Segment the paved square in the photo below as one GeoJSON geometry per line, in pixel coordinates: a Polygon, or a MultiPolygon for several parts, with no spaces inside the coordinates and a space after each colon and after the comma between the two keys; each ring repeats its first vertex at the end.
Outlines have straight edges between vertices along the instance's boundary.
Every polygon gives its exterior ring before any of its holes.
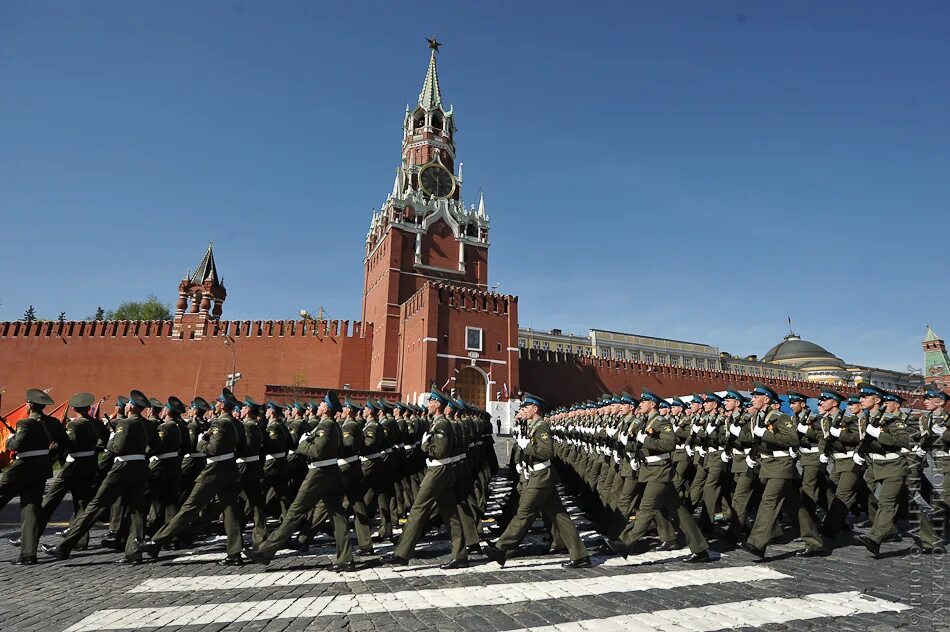
{"type": "MultiPolygon", "coordinates": [[[[134,567],[113,564],[120,554],[97,546],[104,529],[94,530],[91,550],[75,553],[69,561],[21,568],[8,565],[17,555],[5,538],[16,533],[17,505],[12,505],[0,513],[5,543],[0,548],[0,579],[5,591],[0,607],[0,630],[7,631],[80,632],[104,630],[412,630],[529,630],[533,631],[612,630],[706,631],[731,629],[884,631],[889,630],[950,630],[950,616],[944,595],[946,559],[910,555],[909,542],[889,545],[886,558],[875,561],[860,547],[840,548],[833,557],[802,560],[793,556],[795,545],[770,548],[770,561],[758,565],[743,551],[726,551],[717,563],[698,567],[681,564],[684,551],[649,553],[627,559],[597,556],[594,569],[563,570],[557,557],[544,555],[547,547],[540,532],[530,534],[521,555],[502,568],[475,555],[471,569],[441,571],[439,564],[449,559],[449,544],[442,533],[426,541],[409,568],[382,567],[376,558],[363,559],[357,572],[340,574],[329,571],[332,543],[324,538],[306,554],[284,550],[269,567],[223,568],[214,563],[223,557],[223,538],[186,551],[164,552],[159,561],[134,567]]],[[[599,540],[589,521],[573,507],[574,517],[588,544],[599,540]]],[[[493,503],[504,499],[511,483],[502,475],[494,481],[493,503]]],[[[392,548],[387,542],[376,547],[382,553],[392,548]]],[[[44,541],[55,542],[51,527],[44,541]]]]}

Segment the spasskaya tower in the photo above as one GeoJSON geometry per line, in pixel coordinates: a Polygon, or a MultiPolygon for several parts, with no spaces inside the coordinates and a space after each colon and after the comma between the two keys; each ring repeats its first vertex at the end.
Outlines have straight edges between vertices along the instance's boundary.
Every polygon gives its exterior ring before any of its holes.
{"type": "Polygon", "coordinates": [[[374,339],[370,370],[370,389],[389,390],[397,389],[400,349],[400,307],[429,281],[476,290],[488,290],[488,220],[483,197],[466,209],[462,195],[462,164],[457,161],[455,138],[456,128],[453,109],[443,105],[436,60],[440,43],[433,38],[429,40],[430,58],[416,107],[407,106],[403,123],[402,151],[391,192],[372,219],[365,246],[362,320],[374,324],[374,339]]]}

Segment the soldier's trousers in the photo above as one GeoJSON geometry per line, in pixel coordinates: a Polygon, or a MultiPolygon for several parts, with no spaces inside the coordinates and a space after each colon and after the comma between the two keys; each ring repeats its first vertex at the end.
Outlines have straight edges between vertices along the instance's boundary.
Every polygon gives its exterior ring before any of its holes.
{"type": "Polygon", "coordinates": [[[710,462],[706,470],[706,476],[703,488],[703,504],[705,509],[704,522],[707,515],[710,523],[714,522],[723,494],[723,483],[727,471],[728,465],[721,461],[721,450],[710,453],[710,462]]]}
{"type": "Polygon", "coordinates": [[[831,479],[835,489],[834,496],[823,524],[823,532],[830,538],[835,538],[845,525],[848,514],[858,503],[860,489],[864,486],[861,470],[854,467],[851,457],[837,459],[831,479]],[[840,462],[842,467],[837,467],[840,462]]]}
{"type": "Polygon", "coordinates": [[[274,510],[274,517],[284,516],[289,505],[286,500],[287,475],[286,470],[286,457],[266,458],[263,470],[264,487],[262,493],[265,498],[265,506],[274,510]],[[273,502],[275,506],[271,507],[273,502]]]}
{"type": "Polygon", "coordinates": [[[259,552],[266,557],[270,558],[289,541],[294,532],[308,519],[317,503],[323,501],[332,517],[334,534],[336,542],[336,564],[345,564],[352,561],[353,555],[346,516],[343,512],[341,500],[342,492],[342,477],[338,466],[333,465],[326,467],[310,469],[300,486],[299,490],[280,525],[258,548],[259,552]]]}
{"type": "Polygon", "coordinates": [[[689,489],[688,485],[689,481],[688,475],[692,466],[691,460],[687,458],[681,458],[678,460],[674,457],[673,485],[679,495],[683,498],[689,500],[689,489]]]}
{"type": "Polygon", "coordinates": [[[765,480],[765,485],[758,511],[748,542],[757,548],[764,551],[773,534],[779,515],[783,510],[790,516],[798,516],[800,533],[804,542],[809,548],[822,549],[824,544],[811,516],[801,505],[801,495],[797,479],[786,479],[770,478],[765,480]]]}
{"type": "MultiPolygon", "coordinates": [[[[645,483],[642,497],[636,520],[621,533],[620,538],[629,547],[645,535],[654,522],[660,520],[669,523],[683,531],[690,549],[694,554],[708,549],[708,544],[699,529],[689,510],[684,506],[671,482],[650,481],[645,483]]],[[[672,538],[661,533],[660,537],[664,542],[675,541],[675,532],[672,538]]]]}
{"type": "Polygon", "coordinates": [[[754,470],[747,468],[745,472],[733,472],[734,486],[732,496],[729,533],[734,539],[738,539],[749,530],[749,506],[758,480],[754,470]]]}
{"type": "Polygon", "coordinates": [[[801,486],[803,504],[812,515],[817,517],[818,513],[818,508],[824,503],[822,477],[823,479],[823,465],[819,463],[802,463],[802,479],[801,486]]]}
{"type": "Polygon", "coordinates": [[[223,520],[227,541],[227,556],[239,556],[243,548],[242,530],[243,526],[243,511],[239,501],[239,482],[236,469],[229,472],[218,471],[210,472],[206,469],[197,479],[191,492],[177,513],[153,536],[153,541],[161,546],[169,543],[191,526],[201,515],[203,510],[217,498],[223,512],[223,520]]]}
{"type": "Polygon", "coordinates": [[[259,461],[247,463],[239,463],[238,468],[240,479],[240,496],[243,505],[242,528],[249,516],[253,523],[252,542],[255,547],[259,547],[267,535],[267,515],[265,505],[265,498],[261,483],[263,472],[259,461]]]}
{"type": "Polygon", "coordinates": [[[868,536],[877,543],[881,542],[892,533],[896,531],[895,521],[899,508],[899,499],[904,486],[904,477],[891,477],[876,481],[880,486],[880,493],[878,498],[877,509],[868,536]]]}
{"type": "Polygon", "coordinates": [[[552,536],[568,549],[571,560],[577,561],[587,557],[588,553],[571,518],[565,510],[557,491],[555,482],[550,482],[536,486],[529,482],[521,492],[517,512],[495,544],[498,549],[506,553],[514,551],[523,539],[536,518],[541,514],[545,515],[552,526],[552,536]]]}
{"type": "Polygon", "coordinates": [[[416,544],[426,530],[430,514],[436,508],[448,530],[452,544],[452,556],[454,560],[466,560],[468,555],[457,506],[454,496],[455,475],[451,466],[439,466],[428,468],[410,511],[407,523],[404,527],[394,551],[395,555],[407,560],[411,558],[416,544]]]}
{"type": "Polygon", "coordinates": [[[154,479],[150,484],[151,496],[151,510],[149,516],[150,523],[149,528],[153,534],[159,530],[178,512],[178,500],[179,478],[174,478],[154,479]]]}
{"type": "Polygon", "coordinates": [[[103,481],[95,495],[74,525],[70,527],[65,538],[60,542],[57,548],[68,555],[86,536],[100,515],[111,508],[115,502],[120,500],[128,514],[129,522],[129,531],[126,537],[125,557],[130,560],[142,558],[139,541],[145,537],[146,498],[142,491],[144,485],[148,478],[148,470],[143,460],[134,462],[116,462],[103,481]]]}
{"type": "MultiPolygon", "coordinates": [[[[88,476],[69,476],[65,478],[61,476],[55,478],[42,500],[42,505],[38,518],[37,529],[38,535],[42,535],[53,513],[61,503],[67,493],[71,494],[73,510],[68,527],[73,528],[82,512],[88,505],[94,494],[95,473],[88,476]]],[[[77,548],[85,548],[88,544],[88,533],[86,533],[77,544],[77,548]]]]}
{"type": "Polygon", "coordinates": [[[689,501],[691,507],[695,507],[703,498],[703,491],[707,476],[707,471],[703,464],[696,464],[695,469],[694,476],[689,489],[689,501]]]}
{"type": "Polygon", "coordinates": [[[20,498],[21,534],[20,559],[35,557],[40,534],[39,523],[42,502],[45,485],[45,478],[37,479],[9,480],[5,474],[0,480],[0,510],[12,499],[16,497],[20,498]]]}
{"type": "MultiPolygon", "coordinates": [[[[358,546],[361,551],[373,550],[373,543],[371,538],[370,519],[363,498],[362,472],[359,463],[341,466],[343,485],[343,493],[347,503],[344,513],[352,512],[354,516],[354,529],[356,533],[358,546]]],[[[308,528],[302,527],[298,540],[304,544],[309,544],[313,529],[319,526],[326,520],[332,517],[332,513],[327,503],[321,501],[315,508],[310,519],[310,524],[308,528]]]]}

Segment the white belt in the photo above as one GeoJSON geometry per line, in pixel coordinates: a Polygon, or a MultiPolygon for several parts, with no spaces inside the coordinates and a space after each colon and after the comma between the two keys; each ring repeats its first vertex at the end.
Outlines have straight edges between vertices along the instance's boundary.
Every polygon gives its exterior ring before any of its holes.
{"type": "Polygon", "coordinates": [[[468,444],[468,447],[471,448],[475,446],[475,444],[476,443],[472,442],[468,444]]]}
{"type": "Polygon", "coordinates": [[[131,454],[129,455],[116,455],[115,458],[118,461],[122,462],[141,461],[145,461],[145,455],[139,454],[131,454]]]}
{"type": "Polygon", "coordinates": [[[185,455],[188,458],[196,459],[197,458],[206,458],[207,454],[200,452],[196,452],[194,453],[189,453],[185,455]]]}
{"type": "Polygon", "coordinates": [[[359,460],[359,456],[357,454],[356,456],[346,457],[348,458],[337,459],[337,464],[341,466],[352,463],[359,460]]]}
{"type": "Polygon", "coordinates": [[[285,458],[287,454],[286,452],[276,452],[278,453],[274,453],[265,455],[265,460],[274,460],[280,458],[285,458]]]}
{"type": "Polygon", "coordinates": [[[933,451],[932,456],[936,458],[941,457],[945,457],[950,456],[950,452],[939,450],[941,451],[933,451]]]}
{"type": "Polygon", "coordinates": [[[403,449],[406,451],[410,451],[415,448],[415,444],[407,444],[403,446],[403,449]]]}
{"type": "Polygon", "coordinates": [[[75,458],[93,456],[95,455],[95,450],[88,451],[83,451],[79,452],[71,453],[65,458],[66,462],[73,462],[77,459],[75,458]]]}
{"type": "Polygon", "coordinates": [[[854,457],[854,451],[848,451],[846,452],[836,452],[831,455],[836,459],[843,459],[847,458],[849,459],[854,457]]]}
{"type": "Polygon", "coordinates": [[[900,453],[892,452],[893,453],[879,454],[869,454],[871,460],[880,462],[884,462],[891,461],[901,458],[902,455],[900,453]]]}
{"type": "Polygon", "coordinates": [[[711,447],[706,449],[706,454],[711,454],[722,451],[724,449],[720,447],[711,447]]]}
{"type": "Polygon", "coordinates": [[[174,458],[180,455],[177,451],[175,452],[169,452],[156,455],[155,458],[161,460],[174,458]]]}
{"type": "Polygon", "coordinates": [[[685,446],[677,446],[675,449],[675,451],[680,452],[685,452],[685,446]]]}
{"type": "Polygon", "coordinates": [[[247,463],[256,462],[260,460],[260,455],[251,455],[253,456],[240,457],[236,459],[236,463],[247,463]]]}
{"type": "Polygon", "coordinates": [[[397,450],[405,447],[405,444],[401,443],[400,443],[393,445],[393,450],[397,450]]]}
{"type": "Polygon", "coordinates": [[[316,469],[333,465],[337,465],[337,461],[336,457],[331,459],[327,459],[314,462],[307,465],[308,469],[316,469]]]}
{"type": "Polygon", "coordinates": [[[213,463],[228,460],[234,458],[234,453],[232,452],[221,455],[217,456],[208,456],[207,459],[208,462],[213,463]]]}
{"type": "Polygon", "coordinates": [[[668,460],[672,457],[668,452],[667,454],[645,456],[645,462],[649,464],[650,463],[656,463],[668,460]]]}
{"type": "MultiPolygon", "coordinates": [[[[790,458],[791,456],[787,450],[773,450],[770,456],[776,458],[782,457],[786,457],[790,458]]],[[[768,456],[770,455],[765,455],[768,456]]]]}
{"type": "Polygon", "coordinates": [[[812,447],[808,448],[799,448],[799,452],[802,454],[814,454],[819,452],[819,449],[815,447],[812,447]]]}
{"type": "Polygon", "coordinates": [[[363,462],[369,461],[378,458],[382,456],[383,452],[376,452],[378,453],[369,454],[371,455],[360,456],[360,460],[363,462]]]}
{"type": "Polygon", "coordinates": [[[436,467],[448,465],[455,463],[459,459],[456,457],[450,457],[443,459],[426,459],[426,465],[429,467],[436,467]]]}
{"type": "Polygon", "coordinates": [[[388,454],[392,452],[393,450],[393,448],[387,448],[380,453],[383,454],[388,454]]]}
{"type": "Polygon", "coordinates": [[[733,453],[738,453],[748,455],[750,454],[751,448],[743,448],[735,447],[731,449],[733,453]]]}
{"type": "Polygon", "coordinates": [[[474,445],[479,446],[483,445],[482,444],[482,441],[479,440],[474,442],[474,445]]]}
{"type": "Polygon", "coordinates": [[[38,456],[49,455],[49,448],[45,449],[25,451],[23,452],[19,452],[15,455],[17,459],[21,458],[25,458],[38,456]]]}

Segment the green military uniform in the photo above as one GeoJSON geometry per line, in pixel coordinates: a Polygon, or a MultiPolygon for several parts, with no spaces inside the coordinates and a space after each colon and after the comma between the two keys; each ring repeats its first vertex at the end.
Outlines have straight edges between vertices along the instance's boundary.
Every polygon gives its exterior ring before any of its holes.
{"type": "Polygon", "coordinates": [[[343,480],[338,461],[341,454],[343,442],[340,427],[328,414],[339,410],[340,406],[335,394],[329,393],[325,401],[327,409],[311,433],[303,434],[296,449],[297,454],[308,461],[306,467],[308,471],[296,495],[279,527],[259,547],[254,559],[266,563],[288,542],[293,534],[309,517],[318,502],[324,503],[332,517],[336,544],[336,556],[334,570],[352,570],[353,554],[346,517],[342,508],[342,496],[343,480]]]}
{"type": "MultiPolygon", "coordinates": [[[[800,445],[798,451],[801,470],[801,486],[803,506],[816,518],[818,509],[824,502],[824,469],[820,459],[824,451],[827,430],[823,428],[821,419],[805,406],[800,412],[793,415],[792,420],[796,425],[796,429],[799,434],[800,445]]],[[[787,393],[790,401],[801,401],[803,405],[807,399],[806,395],[793,391],[787,393]]]]}
{"type": "MultiPolygon", "coordinates": [[[[37,529],[37,534],[42,535],[53,513],[68,493],[72,497],[73,512],[70,522],[70,527],[76,525],[79,517],[95,493],[94,483],[98,472],[98,464],[96,458],[96,447],[100,438],[99,428],[101,423],[89,416],[89,407],[94,403],[94,397],[88,393],[77,393],[69,401],[79,415],[67,423],[66,431],[68,442],[60,446],[61,454],[65,453],[65,463],[43,498],[37,529]]],[[[88,535],[79,542],[79,548],[84,548],[88,541],[88,535]]]]}
{"type": "MultiPolygon", "coordinates": [[[[939,530],[935,533],[933,519],[923,515],[921,517],[920,537],[924,549],[936,549],[947,542],[948,517],[950,513],[950,444],[950,417],[943,408],[926,414],[926,419],[921,419],[921,428],[924,432],[922,441],[923,451],[932,457],[936,476],[935,482],[942,478],[942,485],[933,489],[931,504],[934,510],[934,517],[942,515],[943,522],[939,526],[939,530]]],[[[947,397],[942,391],[931,390],[927,396],[941,398],[945,404],[947,397]]],[[[925,476],[921,471],[920,477],[925,476]]]]}
{"type": "MultiPolygon", "coordinates": [[[[420,448],[427,457],[427,469],[409,513],[408,519],[392,555],[385,558],[387,563],[406,564],[413,554],[416,544],[425,532],[431,514],[437,510],[449,531],[453,561],[462,564],[466,563],[468,555],[454,493],[455,477],[454,466],[457,449],[452,423],[439,411],[432,420],[430,431],[422,437],[420,448]]],[[[435,388],[429,395],[441,407],[449,402],[448,398],[435,388]]]]}
{"type": "MultiPolygon", "coordinates": [[[[863,467],[854,460],[855,452],[861,442],[858,417],[835,409],[822,420],[822,426],[829,428],[824,450],[832,469],[828,479],[833,489],[828,511],[822,526],[823,533],[833,540],[844,527],[848,514],[857,504],[864,487],[863,476],[863,467]]],[[[859,404],[858,397],[847,400],[850,404],[859,404]]]]}
{"type": "Polygon", "coordinates": [[[197,449],[206,454],[206,463],[191,492],[179,510],[155,535],[143,548],[153,557],[157,557],[160,549],[171,542],[195,522],[206,507],[216,499],[223,510],[223,520],[227,541],[227,557],[219,563],[227,565],[240,565],[243,546],[242,532],[244,521],[244,515],[238,497],[240,487],[238,470],[235,455],[243,450],[243,424],[234,418],[231,412],[238,402],[226,388],[219,400],[224,405],[221,415],[212,421],[209,430],[198,438],[197,449]]]}
{"type": "MultiPolygon", "coordinates": [[[[764,489],[756,518],[750,535],[743,547],[758,556],[762,557],[776,525],[779,513],[784,509],[789,516],[798,515],[801,536],[807,547],[808,554],[824,552],[824,544],[811,516],[801,505],[801,494],[798,485],[798,475],[789,449],[797,449],[800,444],[795,422],[779,410],[758,410],[753,421],[753,432],[759,439],[759,456],[761,460],[760,477],[764,484],[764,489]]],[[[753,395],[766,395],[774,402],[779,401],[778,395],[768,387],[756,386],[753,395]]]]}
{"type": "MultiPolygon", "coordinates": [[[[564,508],[556,487],[559,480],[556,470],[551,467],[551,460],[554,455],[554,446],[549,421],[536,415],[531,421],[522,451],[523,467],[527,480],[522,490],[516,513],[494,545],[494,551],[489,553],[490,557],[503,564],[508,553],[516,549],[537,517],[542,513],[547,515],[548,521],[557,531],[557,537],[567,547],[572,564],[590,563],[588,553],[573,523],[564,508]]],[[[543,408],[543,401],[526,393],[523,397],[523,405],[533,405],[543,408]]]]}
{"type": "MultiPolygon", "coordinates": [[[[650,411],[637,437],[643,458],[638,477],[644,488],[637,514],[636,520],[626,528],[619,538],[622,545],[617,548],[623,554],[641,538],[661,515],[661,511],[683,531],[692,554],[687,560],[691,562],[708,561],[708,545],[689,511],[683,504],[672,483],[673,477],[672,454],[676,446],[676,439],[671,421],[654,410],[650,411]]],[[[661,400],[653,393],[644,393],[643,399],[659,404],[661,400]]]]}
{"type": "Polygon", "coordinates": [[[178,512],[178,491],[181,474],[181,447],[183,442],[177,416],[184,411],[184,404],[176,398],[170,398],[167,405],[170,415],[158,426],[152,448],[154,452],[150,455],[149,464],[151,475],[150,491],[151,497],[150,529],[153,533],[158,530],[178,512]]]}
{"type": "Polygon", "coordinates": [[[126,417],[115,420],[115,428],[107,444],[107,450],[115,456],[112,465],[96,494],[74,526],[69,529],[65,538],[54,548],[44,547],[44,551],[60,559],[68,558],[71,552],[92,527],[101,513],[108,511],[117,500],[121,500],[122,506],[128,511],[129,529],[125,544],[125,561],[138,562],[142,557],[140,543],[145,536],[146,500],[143,489],[150,476],[146,461],[146,451],[149,445],[150,437],[147,422],[141,415],[141,410],[150,406],[148,399],[139,391],[132,391],[129,398],[134,410],[126,417]]]}
{"type": "Polygon", "coordinates": [[[36,552],[40,534],[39,527],[42,502],[46,479],[52,477],[52,463],[49,450],[52,439],[49,432],[49,417],[43,414],[43,407],[50,405],[54,402],[45,392],[37,389],[30,389],[25,396],[32,412],[18,422],[13,433],[7,440],[6,449],[16,453],[13,463],[0,478],[0,510],[12,499],[18,496],[20,501],[21,529],[20,555],[15,564],[36,564],[36,552]]]}
{"type": "Polygon", "coordinates": [[[244,402],[247,407],[247,414],[242,420],[245,439],[244,444],[236,459],[240,483],[240,494],[244,507],[242,518],[249,515],[253,523],[252,544],[258,548],[267,536],[265,497],[262,487],[264,451],[260,415],[261,405],[252,398],[246,397],[244,402]]]}

